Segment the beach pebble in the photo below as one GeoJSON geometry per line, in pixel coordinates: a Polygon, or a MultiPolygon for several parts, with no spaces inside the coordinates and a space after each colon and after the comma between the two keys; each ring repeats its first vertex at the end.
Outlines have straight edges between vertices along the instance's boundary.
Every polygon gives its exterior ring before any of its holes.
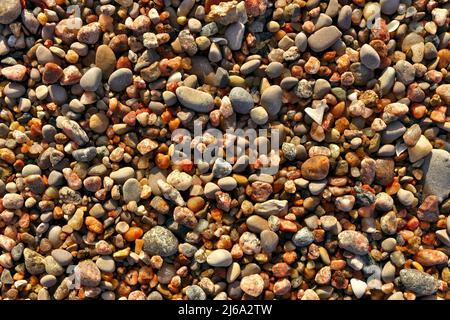
{"type": "Polygon", "coordinates": [[[251,275],[243,277],[240,282],[240,288],[247,294],[253,297],[257,297],[263,292],[264,286],[264,281],[260,275],[258,274],[253,274],[255,275],[251,275]]]}
{"type": "Polygon", "coordinates": [[[261,100],[260,102],[262,107],[264,107],[269,115],[276,115],[279,111],[281,107],[282,103],[281,97],[282,95],[282,90],[279,86],[275,85],[273,85],[264,90],[261,96],[261,100]]]}
{"type": "Polygon", "coordinates": [[[231,265],[233,259],[231,254],[229,251],[222,249],[216,249],[207,256],[207,263],[212,266],[215,267],[227,267],[231,265]]]}
{"type": "Polygon", "coordinates": [[[80,81],[80,85],[84,90],[89,91],[96,91],[100,84],[101,84],[102,74],[102,70],[98,67],[92,67],[94,68],[90,68],[81,78],[80,81]]]}
{"type": "Polygon", "coordinates": [[[315,52],[322,52],[330,47],[340,38],[342,34],[337,27],[333,26],[329,26],[322,28],[311,35],[308,39],[308,46],[315,52]]]}
{"type": "Polygon", "coordinates": [[[360,59],[361,61],[367,68],[371,69],[375,69],[379,67],[380,63],[380,58],[378,54],[375,49],[368,44],[364,44],[361,48],[360,53],[360,59]]]}
{"type": "Polygon", "coordinates": [[[126,68],[120,68],[112,73],[109,77],[108,82],[108,84],[111,90],[118,92],[122,91],[133,82],[132,81],[133,74],[131,70],[126,68]]]}
{"type": "Polygon", "coordinates": [[[163,257],[174,255],[177,251],[178,241],[174,234],[169,230],[161,226],[156,226],[146,232],[143,237],[144,243],[143,250],[149,254],[154,255],[159,255],[163,257]]]}
{"type": "Polygon", "coordinates": [[[399,275],[400,273],[400,278],[402,283],[406,289],[414,292],[419,296],[430,295],[434,293],[438,290],[438,281],[432,276],[424,272],[418,270],[412,269],[401,269],[399,275]]]}
{"type": "Polygon", "coordinates": [[[213,99],[211,95],[205,92],[204,92],[184,86],[183,86],[176,89],[176,94],[178,99],[183,106],[197,112],[208,112],[212,110],[213,106],[213,99]]]}
{"type": "Polygon", "coordinates": [[[339,247],[346,250],[358,255],[362,255],[367,254],[369,248],[369,244],[368,240],[362,233],[355,231],[350,230],[346,230],[339,233],[338,237],[339,243],[339,247]]]}
{"type": "Polygon", "coordinates": [[[253,99],[251,95],[245,89],[238,87],[234,87],[230,92],[229,97],[232,105],[235,112],[242,114],[248,114],[252,109],[254,105],[253,99]]]}

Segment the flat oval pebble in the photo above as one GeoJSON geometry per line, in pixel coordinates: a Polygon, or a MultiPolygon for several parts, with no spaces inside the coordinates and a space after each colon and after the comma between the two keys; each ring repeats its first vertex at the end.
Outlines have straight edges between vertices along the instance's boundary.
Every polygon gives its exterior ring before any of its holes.
{"type": "Polygon", "coordinates": [[[119,92],[123,90],[128,86],[131,84],[132,80],[133,74],[131,70],[126,68],[120,68],[112,73],[109,77],[108,82],[108,84],[111,90],[119,92]]]}
{"type": "Polygon", "coordinates": [[[337,27],[333,26],[329,26],[320,29],[308,37],[308,44],[311,49],[315,52],[320,52],[325,50],[332,46],[341,36],[342,34],[337,27]]]}
{"type": "Polygon", "coordinates": [[[207,260],[208,264],[214,267],[227,267],[231,264],[233,259],[231,254],[229,251],[222,249],[217,249],[212,252],[208,255],[207,260]]]}
{"type": "Polygon", "coordinates": [[[205,92],[200,91],[195,89],[184,86],[177,88],[176,93],[178,99],[183,106],[197,112],[208,112],[212,110],[213,106],[213,99],[211,95],[205,92]]]}
{"type": "Polygon", "coordinates": [[[268,87],[270,88],[265,89],[261,96],[261,106],[265,108],[269,115],[274,115],[278,113],[281,107],[282,103],[281,98],[282,94],[282,90],[279,86],[275,85],[273,86],[268,87]]]}
{"type": "Polygon", "coordinates": [[[346,230],[339,233],[338,238],[340,247],[355,254],[362,255],[367,254],[369,246],[369,243],[367,239],[364,235],[356,231],[346,230]]]}
{"type": "Polygon", "coordinates": [[[368,44],[364,44],[361,48],[360,53],[360,57],[361,61],[364,65],[370,69],[375,69],[379,67],[380,63],[380,58],[377,52],[368,44]]]}
{"type": "Polygon", "coordinates": [[[251,95],[245,89],[238,87],[234,87],[230,92],[229,97],[232,105],[235,112],[242,114],[248,114],[253,107],[254,105],[253,99],[251,95]]]}
{"type": "Polygon", "coordinates": [[[89,91],[96,91],[99,86],[101,83],[102,75],[102,71],[101,69],[97,67],[92,67],[94,68],[91,68],[84,74],[80,80],[80,85],[84,90],[89,91]]]}

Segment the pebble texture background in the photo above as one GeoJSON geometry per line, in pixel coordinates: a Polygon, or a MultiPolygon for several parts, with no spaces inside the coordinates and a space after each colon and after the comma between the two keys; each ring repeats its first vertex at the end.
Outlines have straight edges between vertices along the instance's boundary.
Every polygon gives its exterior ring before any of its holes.
{"type": "MultiPolygon", "coordinates": [[[[449,2],[445,0],[225,0],[0,0],[0,299],[60,300],[65,299],[145,300],[172,299],[295,300],[364,299],[384,300],[449,299],[450,209],[450,72],[449,2]],[[249,164],[246,158],[195,163],[190,159],[173,161],[175,142],[192,138],[191,147],[201,151],[216,141],[210,134],[199,138],[170,135],[180,127],[192,132],[195,120],[205,129],[280,129],[279,169],[273,174],[262,173],[263,157],[249,164]]],[[[228,140],[244,139],[249,144],[248,138],[229,135],[228,140]]]]}

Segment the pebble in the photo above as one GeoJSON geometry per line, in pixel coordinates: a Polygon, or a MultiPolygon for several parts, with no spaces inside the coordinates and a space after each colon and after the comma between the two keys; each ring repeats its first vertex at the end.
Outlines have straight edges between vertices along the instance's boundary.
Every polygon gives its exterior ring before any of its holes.
{"type": "Polygon", "coordinates": [[[8,193],[3,196],[2,203],[4,208],[9,210],[13,210],[20,209],[23,207],[24,201],[23,197],[19,194],[12,193],[8,193]]]}
{"type": "Polygon", "coordinates": [[[228,47],[232,50],[238,50],[241,48],[244,37],[245,27],[245,25],[240,22],[235,22],[227,27],[227,28],[224,35],[225,37],[228,41],[228,47]]]}
{"type": "Polygon", "coordinates": [[[223,177],[218,180],[218,185],[222,190],[226,191],[230,191],[234,190],[237,186],[237,181],[232,177],[223,177]]]}
{"type": "Polygon", "coordinates": [[[271,199],[273,200],[268,200],[264,202],[255,204],[254,208],[254,212],[259,215],[265,218],[267,218],[271,215],[279,216],[287,212],[288,206],[288,201],[286,200],[279,200],[271,199]]]}
{"type": "Polygon", "coordinates": [[[417,294],[415,295],[422,296],[431,295],[438,290],[438,281],[432,276],[424,272],[418,270],[412,269],[402,269],[399,274],[400,276],[401,282],[406,289],[412,291],[417,294]]]}
{"type": "Polygon", "coordinates": [[[13,66],[7,67],[1,69],[1,74],[6,78],[9,80],[14,81],[22,81],[24,78],[26,74],[27,70],[25,66],[21,65],[17,65],[13,66]]]}
{"type": "Polygon", "coordinates": [[[231,265],[233,261],[232,255],[229,251],[222,249],[216,249],[207,256],[207,263],[212,266],[215,267],[227,267],[231,265]]]}
{"type": "Polygon", "coordinates": [[[129,178],[131,179],[127,179],[123,185],[123,199],[125,203],[130,203],[128,202],[134,201],[138,202],[140,200],[141,190],[142,192],[142,187],[137,179],[133,178],[129,178]]]}
{"type": "Polygon", "coordinates": [[[263,292],[264,286],[264,281],[262,277],[258,274],[254,274],[252,275],[246,276],[241,279],[240,283],[240,287],[244,292],[252,297],[257,297],[263,292]]]}
{"type": "MultiPolygon", "coordinates": [[[[256,60],[251,60],[246,62],[243,64],[242,65],[240,69],[240,73],[244,75],[248,75],[252,73],[258,69],[261,64],[261,62],[262,61],[254,59],[256,60]]],[[[232,89],[232,90],[233,91],[235,88],[232,89]]]]}
{"type": "Polygon", "coordinates": [[[166,179],[167,183],[171,184],[175,188],[180,191],[184,191],[188,189],[192,186],[192,177],[188,174],[184,172],[180,172],[179,170],[175,170],[169,174],[166,179]]]}
{"type": "Polygon", "coordinates": [[[394,68],[396,72],[396,78],[402,83],[406,85],[407,85],[414,81],[415,75],[415,70],[413,65],[407,61],[405,60],[401,60],[399,61],[398,61],[394,67],[394,68]]]}
{"type": "Polygon", "coordinates": [[[8,25],[18,18],[22,11],[22,7],[20,1],[18,0],[4,0],[0,5],[0,24],[8,25]]]}
{"type": "Polygon", "coordinates": [[[364,64],[367,68],[372,69],[377,69],[380,65],[380,58],[378,54],[374,48],[368,44],[365,44],[361,47],[360,52],[360,59],[363,65],[364,64]]]}
{"type": "Polygon", "coordinates": [[[186,291],[186,296],[187,296],[189,300],[206,300],[206,295],[203,289],[200,287],[196,285],[190,285],[186,291]]]}
{"type": "Polygon", "coordinates": [[[81,77],[80,81],[80,85],[84,90],[89,91],[96,91],[100,84],[101,84],[102,75],[102,71],[103,70],[98,67],[94,67],[90,69],[81,77]]]}
{"type": "Polygon", "coordinates": [[[261,244],[262,251],[270,253],[275,251],[277,246],[279,242],[279,238],[278,235],[274,232],[270,230],[262,230],[260,234],[261,244]]]}
{"type": "Polygon", "coordinates": [[[217,158],[215,162],[214,163],[212,170],[213,176],[217,178],[221,178],[229,175],[232,171],[232,167],[230,163],[229,163],[225,160],[221,158],[217,158]]]}
{"type": "Polygon", "coordinates": [[[100,284],[101,278],[101,273],[99,269],[95,263],[91,260],[84,260],[79,263],[75,268],[75,272],[80,282],[80,286],[92,287],[96,287],[100,284]]]}
{"type": "Polygon", "coordinates": [[[50,288],[57,284],[57,278],[53,275],[46,275],[41,278],[40,282],[42,285],[42,286],[50,288]]]}
{"type": "Polygon", "coordinates": [[[269,118],[269,115],[265,108],[261,107],[256,107],[250,110],[250,116],[253,122],[254,122],[258,125],[262,125],[266,124],[269,118]]]}
{"type": "Polygon", "coordinates": [[[194,111],[199,112],[205,113],[206,112],[210,112],[213,108],[213,99],[211,95],[205,92],[204,92],[184,86],[176,88],[176,94],[178,99],[183,106],[194,111]]]}
{"type": "Polygon", "coordinates": [[[384,282],[389,283],[393,282],[395,279],[396,268],[389,260],[384,266],[381,273],[381,277],[384,282]]]}
{"type": "Polygon", "coordinates": [[[353,278],[350,281],[350,282],[352,289],[353,292],[357,299],[359,299],[364,296],[365,293],[367,288],[367,284],[363,281],[353,278]]]}
{"type": "Polygon", "coordinates": [[[109,126],[109,120],[107,116],[103,113],[97,113],[92,115],[89,119],[89,128],[96,133],[104,133],[107,129],[109,126]]]}
{"type": "Polygon", "coordinates": [[[158,255],[164,257],[173,256],[177,251],[178,241],[174,234],[169,230],[161,226],[156,226],[146,232],[143,237],[144,243],[143,250],[149,254],[154,255],[158,255]]]}
{"type": "Polygon", "coordinates": [[[279,86],[275,85],[269,87],[264,90],[261,96],[261,100],[260,102],[262,107],[266,110],[269,115],[269,116],[274,115],[276,115],[280,110],[282,103],[282,90],[279,86]]]}
{"type": "Polygon", "coordinates": [[[244,89],[240,87],[234,87],[230,92],[229,97],[232,105],[235,112],[242,114],[248,114],[252,109],[254,105],[253,99],[251,95],[244,89]]]}
{"type": "Polygon", "coordinates": [[[419,139],[413,147],[409,147],[408,149],[408,153],[410,162],[415,162],[422,159],[428,155],[433,149],[433,147],[427,138],[423,135],[421,135],[419,139]]]}
{"type": "Polygon", "coordinates": [[[401,204],[402,204],[407,207],[412,206],[414,203],[414,194],[407,190],[401,189],[397,192],[397,196],[401,204]]]}
{"type": "Polygon", "coordinates": [[[314,242],[314,235],[310,232],[308,228],[305,227],[301,229],[296,233],[294,235],[292,238],[293,243],[298,247],[305,247],[309,245],[314,242]]]}
{"type": "Polygon", "coordinates": [[[430,222],[434,222],[438,220],[439,212],[439,200],[437,196],[433,195],[428,195],[424,200],[417,210],[417,218],[421,220],[430,222]]]}
{"type": "Polygon", "coordinates": [[[394,14],[397,10],[399,6],[400,2],[399,0],[381,0],[380,2],[381,8],[381,12],[387,15],[389,15],[394,14]]]}
{"type": "Polygon", "coordinates": [[[315,52],[321,52],[331,47],[342,35],[338,28],[334,26],[328,26],[323,28],[322,28],[314,33],[308,37],[308,46],[315,52]]]}
{"type": "Polygon", "coordinates": [[[99,257],[96,261],[96,264],[97,266],[100,271],[109,273],[114,272],[116,268],[114,259],[112,257],[108,256],[101,256],[103,257],[99,257]]]}
{"type": "Polygon", "coordinates": [[[329,161],[328,157],[324,156],[315,156],[308,159],[302,164],[301,169],[302,177],[308,180],[321,180],[327,177],[329,170],[329,161]]]}
{"type": "Polygon", "coordinates": [[[305,33],[301,32],[297,34],[295,38],[295,44],[298,49],[300,52],[304,52],[306,50],[308,43],[307,37],[305,33]]]}
{"type": "Polygon", "coordinates": [[[263,218],[257,215],[253,215],[248,218],[247,217],[246,224],[247,224],[248,228],[251,232],[260,233],[264,230],[269,230],[269,225],[266,219],[263,218]]]}
{"type": "Polygon", "coordinates": [[[116,183],[121,184],[122,184],[129,179],[134,177],[135,175],[135,170],[131,167],[124,167],[112,172],[111,172],[110,176],[116,183]]]}
{"type": "Polygon", "coordinates": [[[96,67],[100,68],[102,71],[102,75],[106,78],[110,76],[114,70],[116,65],[116,57],[113,50],[108,46],[103,44],[99,46],[98,47],[96,51],[95,62],[96,67]]]}
{"type": "Polygon", "coordinates": [[[40,254],[28,248],[25,248],[23,252],[24,257],[25,261],[25,267],[28,272],[33,275],[42,274],[45,270],[44,257],[40,254]]]}
{"type": "Polygon", "coordinates": [[[72,261],[73,257],[72,257],[71,253],[63,249],[53,249],[51,253],[52,257],[54,258],[56,262],[62,266],[66,266],[72,263],[72,261]]]}
{"type": "Polygon", "coordinates": [[[352,8],[348,5],[344,5],[339,12],[337,23],[338,27],[342,30],[346,30],[350,29],[352,21],[352,8]]]}
{"type": "Polygon", "coordinates": [[[122,91],[133,82],[132,81],[133,74],[131,70],[126,68],[120,68],[112,73],[109,77],[108,82],[108,84],[111,90],[114,91],[118,92],[122,91]]]}
{"type": "Polygon", "coordinates": [[[424,177],[423,192],[425,196],[434,195],[438,197],[439,201],[443,201],[446,197],[447,198],[450,192],[450,169],[450,152],[440,149],[433,149],[430,154],[426,157],[422,167],[424,177]]]}
{"type": "Polygon", "coordinates": [[[443,264],[448,262],[448,256],[444,253],[440,251],[436,250],[428,249],[424,249],[418,251],[415,256],[415,260],[421,264],[422,266],[426,266],[426,267],[443,264]]]}
{"type": "Polygon", "coordinates": [[[338,237],[339,243],[339,247],[352,253],[359,255],[364,255],[368,253],[369,245],[368,239],[361,233],[356,231],[346,230],[339,233],[338,237]]]}

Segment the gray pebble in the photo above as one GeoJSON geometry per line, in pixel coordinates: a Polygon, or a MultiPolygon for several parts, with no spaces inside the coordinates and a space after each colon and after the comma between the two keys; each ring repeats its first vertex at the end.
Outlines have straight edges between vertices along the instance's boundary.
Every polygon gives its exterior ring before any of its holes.
{"type": "Polygon", "coordinates": [[[329,26],[320,29],[312,34],[308,39],[308,44],[311,49],[315,52],[321,52],[327,49],[333,45],[342,35],[338,28],[334,26],[329,26]]]}
{"type": "Polygon", "coordinates": [[[169,230],[161,226],[155,226],[144,234],[143,238],[144,242],[143,250],[151,255],[159,255],[163,257],[167,257],[173,255],[177,252],[178,241],[174,234],[169,230]]]}
{"type": "Polygon", "coordinates": [[[261,106],[265,108],[269,115],[275,115],[279,112],[282,105],[282,89],[277,85],[272,85],[264,90],[261,96],[261,102],[260,100],[261,106]]]}
{"type": "Polygon", "coordinates": [[[378,54],[374,48],[368,44],[364,44],[361,48],[360,51],[360,59],[363,64],[368,68],[371,69],[375,69],[379,67],[380,63],[380,58],[378,54]]]}
{"type": "Polygon", "coordinates": [[[314,242],[314,236],[310,230],[306,227],[304,227],[296,233],[294,235],[292,238],[292,242],[298,247],[305,247],[314,242]]]}
{"type": "Polygon", "coordinates": [[[423,190],[424,196],[432,195],[436,195],[439,199],[440,202],[447,198],[450,192],[450,153],[443,149],[432,149],[431,154],[426,157],[424,162],[422,168],[424,175],[424,185],[423,190]]]}
{"type": "Polygon", "coordinates": [[[258,69],[261,64],[261,61],[256,59],[255,59],[245,62],[240,68],[240,73],[244,75],[247,75],[252,73],[258,69]]]}
{"type": "Polygon", "coordinates": [[[89,91],[96,91],[100,84],[101,84],[102,76],[102,71],[100,68],[96,67],[92,67],[84,74],[80,80],[80,85],[84,90],[89,91]]]}
{"type": "Polygon", "coordinates": [[[438,289],[439,285],[437,280],[432,276],[424,272],[418,270],[412,269],[404,269],[400,271],[400,278],[402,283],[406,289],[415,292],[419,296],[430,295],[435,293],[438,289]]]}
{"type": "Polygon", "coordinates": [[[114,272],[116,268],[114,259],[112,257],[108,256],[102,256],[97,259],[96,264],[100,271],[110,273],[114,272]]]}
{"type": "Polygon", "coordinates": [[[194,111],[204,113],[209,112],[213,109],[214,105],[214,101],[212,96],[208,93],[185,86],[181,86],[176,89],[176,94],[178,99],[182,105],[194,111]]]}
{"type": "Polygon", "coordinates": [[[253,107],[254,105],[253,99],[250,93],[244,89],[240,87],[235,87],[230,91],[229,96],[232,105],[235,112],[242,114],[248,114],[253,107]]]}
{"type": "Polygon", "coordinates": [[[283,73],[284,69],[284,68],[283,64],[279,62],[274,61],[270,63],[269,64],[265,71],[268,77],[274,79],[274,78],[278,78],[283,73]]]}
{"type": "Polygon", "coordinates": [[[69,251],[62,249],[54,249],[53,251],[52,249],[51,256],[62,266],[66,266],[72,263],[73,256],[72,255],[69,251]]]}
{"type": "Polygon", "coordinates": [[[96,157],[97,153],[97,151],[95,147],[87,147],[89,148],[78,149],[72,152],[72,155],[75,160],[81,162],[88,162],[92,160],[96,157]]]}
{"type": "Polygon", "coordinates": [[[118,184],[122,184],[129,179],[134,177],[135,173],[135,170],[131,167],[124,167],[112,172],[111,171],[110,177],[118,184]]]}
{"type": "Polygon", "coordinates": [[[119,92],[123,90],[127,87],[132,83],[133,72],[130,69],[126,68],[120,68],[112,73],[109,77],[108,82],[109,87],[113,91],[119,92]]]}
{"type": "Polygon", "coordinates": [[[131,201],[135,201],[137,202],[140,200],[140,196],[142,188],[138,180],[134,178],[127,179],[123,186],[123,200],[126,204],[127,203],[131,201]]]}
{"type": "Polygon", "coordinates": [[[53,275],[46,275],[42,277],[40,281],[41,285],[48,288],[53,287],[57,282],[57,278],[53,275]]]}
{"type": "Polygon", "coordinates": [[[186,295],[189,300],[206,300],[206,295],[203,289],[200,287],[196,285],[190,285],[186,291],[186,295]]]}
{"type": "Polygon", "coordinates": [[[240,49],[241,47],[244,36],[245,30],[245,25],[240,22],[235,22],[227,27],[227,28],[224,35],[225,37],[228,41],[228,46],[231,50],[235,51],[240,49]]]}

